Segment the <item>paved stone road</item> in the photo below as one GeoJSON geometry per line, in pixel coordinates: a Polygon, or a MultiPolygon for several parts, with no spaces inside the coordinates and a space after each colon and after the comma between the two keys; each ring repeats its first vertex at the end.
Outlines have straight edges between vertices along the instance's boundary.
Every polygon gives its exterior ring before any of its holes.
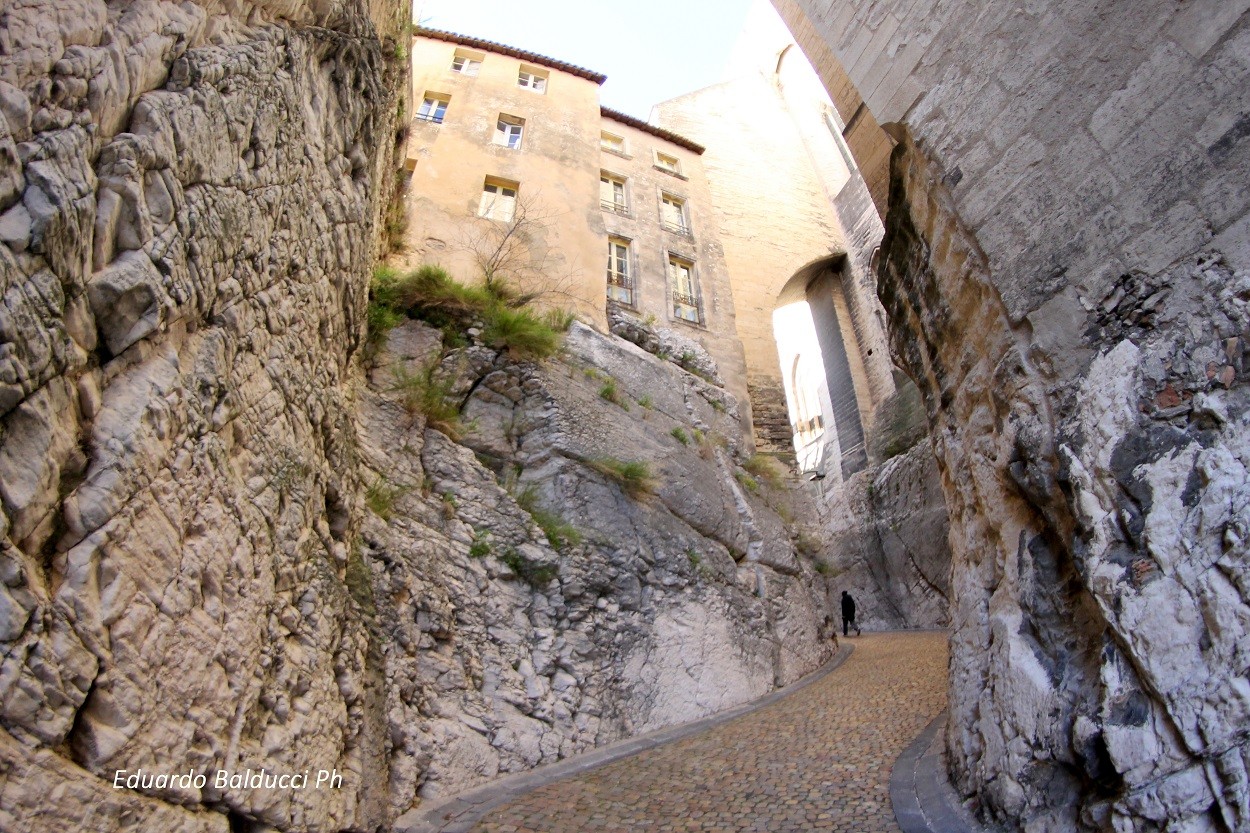
{"type": "Polygon", "coordinates": [[[894,760],[945,706],[947,660],[946,633],[893,633],[850,638],[855,650],[842,667],[792,696],[703,733],[616,762],[582,775],[551,783],[491,812],[474,829],[475,833],[596,833],[716,831],[898,833],[888,796],[889,773],[894,760]]]}

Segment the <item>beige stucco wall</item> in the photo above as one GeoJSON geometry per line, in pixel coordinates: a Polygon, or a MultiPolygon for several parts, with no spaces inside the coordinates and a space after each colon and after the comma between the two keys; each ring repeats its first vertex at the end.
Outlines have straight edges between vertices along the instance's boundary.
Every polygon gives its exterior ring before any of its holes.
{"type": "Polygon", "coordinates": [[[525,60],[487,51],[476,78],[450,71],[457,45],[417,35],[412,46],[413,98],[408,113],[417,113],[427,92],[451,96],[443,123],[439,124],[413,119],[408,146],[409,159],[416,162],[409,191],[409,224],[406,252],[401,257],[410,265],[438,263],[464,282],[481,278],[472,251],[474,240],[492,234],[490,221],[477,217],[485,178],[490,176],[519,182],[518,196],[539,218],[530,241],[530,269],[522,280],[546,289],[545,303],[572,309],[584,320],[605,329],[604,232],[598,197],[599,120],[598,83],[554,68],[540,67],[549,73],[546,92],[542,94],[517,86],[517,74],[525,60]],[[521,148],[514,150],[494,143],[496,123],[500,113],[526,119],[521,148]]]}
{"type": "Polygon", "coordinates": [[[840,279],[836,305],[861,423],[870,430],[877,405],[895,392],[881,311],[868,263],[883,231],[850,148],[841,138],[841,119],[822,82],[774,8],[762,0],[753,6],[722,83],[655,106],[653,121],[707,146],[704,158],[730,271],[738,333],[743,343],[757,436],[763,448],[783,452],[789,445],[793,415],[788,413],[786,389],[794,356],[779,353],[773,315],[784,292],[832,267],[840,279]]]}
{"type": "Polygon", "coordinates": [[[743,403],[742,416],[748,417],[745,358],[735,324],[735,307],[724,250],[713,206],[712,192],[701,156],[694,151],[611,118],[603,118],[601,129],[626,139],[626,154],[601,149],[600,169],[626,179],[628,214],[603,211],[606,229],[603,247],[606,260],[606,234],[631,240],[635,269],[634,309],[640,317],[653,316],[658,325],[668,327],[699,342],[717,362],[727,389],[743,403]],[[693,263],[702,301],[703,321],[701,327],[673,315],[666,263],[670,252],[693,263]],[[690,236],[672,232],[662,227],[660,209],[662,192],[685,200],[690,236]],[[654,165],[656,150],[680,160],[680,177],[654,165]]]}
{"type": "Polygon", "coordinates": [[[658,104],[653,112],[659,123],[708,147],[702,159],[708,175],[730,272],[738,335],[743,344],[748,385],[754,390],[753,405],[760,414],[769,401],[785,406],[780,384],[779,359],[772,326],[772,313],[781,290],[795,273],[813,261],[844,253],[842,235],[832,208],[775,88],[762,75],[754,74],[658,104]],[[761,179],[774,184],[761,189],[761,179]]]}
{"type": "Polygon", "coordinates": [[[774,5],[822,81],[838,111],[846,143],[853,154],[869,189],[878,213],[884,218],[886,212],[889,182],[889,158],[895,142],[880,126],[833,50],[805,12],[795,0],[775,0],[774,5]]]}

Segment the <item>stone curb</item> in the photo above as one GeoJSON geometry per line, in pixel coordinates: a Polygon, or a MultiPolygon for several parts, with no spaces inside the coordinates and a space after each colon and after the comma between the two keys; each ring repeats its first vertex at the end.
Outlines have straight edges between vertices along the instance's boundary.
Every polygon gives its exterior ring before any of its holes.
{"type": "Polygon", "coordinates": [[[392,826],[393,833],[467,833],[491,810],[508,803],[533,790],[562,779],[579,775],[641,752],[692,736],[769,705],[816,682],[838,668],[853,652],[853,646],[843,645],[832,659],[818,670],[795,682],[753,701],[701,719],[641,736],[620,741],[568,759],[497,780],[426,808],[412,810],[400,816],[392,826]]]}
{"type": "Polygon", "coordinates": [[[979,825],[960,801],[949,781],[944,765],[941,738],[949,711],[943,709],[896,760],[891,773],[889,792],[896,820],[903,833],[994,833],[991,829],[979,825]]]}

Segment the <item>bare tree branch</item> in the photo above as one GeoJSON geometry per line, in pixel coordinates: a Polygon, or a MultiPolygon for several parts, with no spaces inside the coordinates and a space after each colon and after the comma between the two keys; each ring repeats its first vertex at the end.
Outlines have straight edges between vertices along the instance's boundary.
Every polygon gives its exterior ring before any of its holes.
{"type": "Polygon", "coordinates": [[[549,295],[560,295],[577,301],[582,299],[571,291],[579,275],[576,270],[559,263],[558,249],[548,241],[565,212],[555,211],[543,203],[539,193],[516,197],[511,219],[506,222],[479,216],[463,234],[458,247],[470,254],[487,288],[513,306],[521,306],[549,295]]]}

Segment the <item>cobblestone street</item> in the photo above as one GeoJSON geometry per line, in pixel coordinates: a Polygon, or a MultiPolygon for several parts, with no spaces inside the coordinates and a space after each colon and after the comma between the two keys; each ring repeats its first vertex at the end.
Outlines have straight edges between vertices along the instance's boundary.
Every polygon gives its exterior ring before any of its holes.
{"type": "Polygon", "coordinates": [[[579,833],[583,831],[769,831],[840,831],[844,833],[898,833],[887,793],[891,767],[898,755],[946,705],[947,633],[876,633],[850,639],[855,651],[839,669],[792,696],[697,735],[627,758],[575,777],[553,782],[489,813],[473,830],[483,833],[579,833]]]}

